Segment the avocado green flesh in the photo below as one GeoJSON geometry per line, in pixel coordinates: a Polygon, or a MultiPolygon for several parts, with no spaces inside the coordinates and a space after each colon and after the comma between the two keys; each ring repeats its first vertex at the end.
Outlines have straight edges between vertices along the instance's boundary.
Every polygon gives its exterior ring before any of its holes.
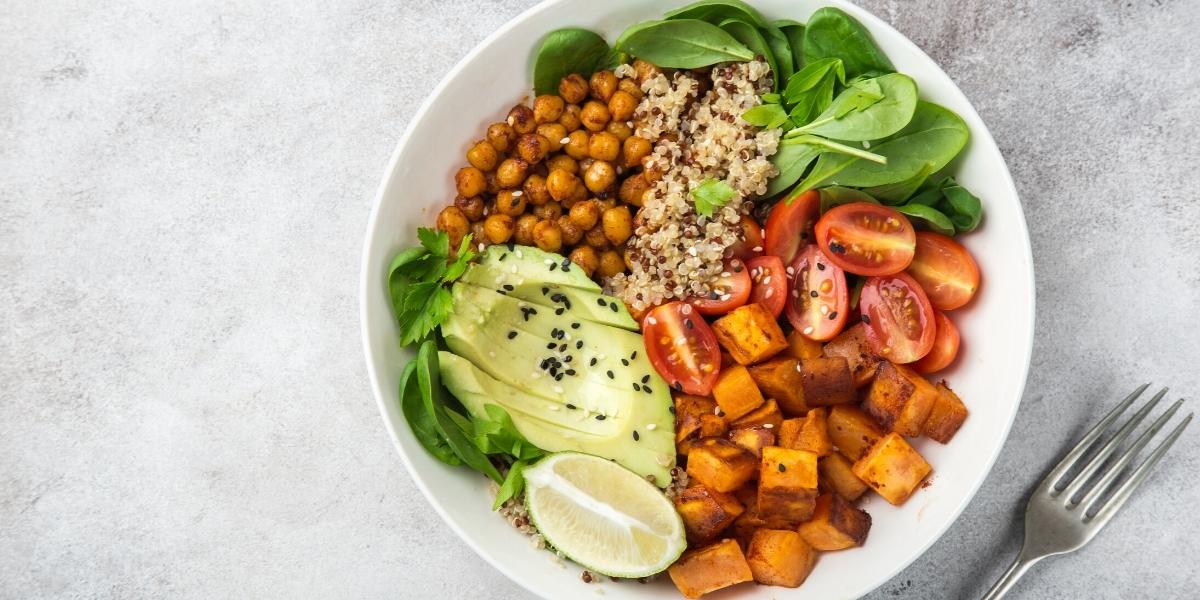
{"type": "Polygon", "coordinates": [[[512,275],[518,275],[527,280],[536,281],[542,284],[576,288],[582,290],[599,293],[601,289],[599,285],[588,277],[582,270],[568,261],[561,255],[546,252],[536,247],[513,245],[494,245],[488,247],[482,254],[480,261],[475,265],[493,266],[512,275]],[[562,268],[563,264],[567,265],[566,269],[562,268]]]}

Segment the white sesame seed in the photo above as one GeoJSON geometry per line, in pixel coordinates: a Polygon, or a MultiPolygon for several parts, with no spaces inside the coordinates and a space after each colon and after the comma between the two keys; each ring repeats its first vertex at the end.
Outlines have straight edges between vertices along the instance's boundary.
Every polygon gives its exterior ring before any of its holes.
{"type": "Polygon", "coordinates": [[[682,314],[686,315],[691,314],[692,310],[692,306],[689,304],[684,304],[680,309],[682,314]]]}
{"type": "Polygon", "coordinates": [[[808,326],[801,331],[805,335],[810,335],[813,333],[814,329],[812,326],[808,326]]]}
{"type": "Polygon", "coordinates": [[[516,249],[515,254],[518,259],[523,258],[523,253],[521,250],[517,250],[516,249]]]}
{"type": "Polygon", "coordinates": [[[726,301],[730,299],[732,295],[727,293],[720,296],[721,301],[726,301]]]}
{"type": "Polygon", "coordinates": [[[512,265],[510,268],[510,273],[516,274],[518,270],[517,266],[516,265],[512,265]]]}
{"type": "Polygon", "coordinates": [[[721,277],[725,277],[726,278],[731,277],[731,273],[727,271],[721,273],[721,277]]]}
{"type": "Polygon", "coordinates": [[[549,405],[548,409],[551,411],[557,411],[561,408],[557,405],[552,405],[554,404],[550,405],[549,405]]]}
{"type": "Polygon", "coordinates": [[[794,276],[795,271],[793,266],[788,266],[786,269],[786,274],[789,276],[794,276]]]}
{"type": "Polygon", "coordinates": [[[718,406],[714,408],[714,414],[718,416],[722,416],[723,414],[722,410],[721,410],[720,406],[718,406]]]}
{"type": "Polygon", "coordinates": [[[653,316],[649,316],[648,318],[647,316],[647,323],[651,325],[656,325],[657,321],[653,316]]]}
{"type": "Polygon", "coordinates": [[[564,137],[560,140],[560,144],[564,145],[569,143],[570,142],[570,138],[568,137],[564,137]]]}
{"type": "Polygon", "coordinates": [[[513,197],[520,197],[524,194],[522,190],[516,190],[511,193],[512,198],[513,197]]]}
{"type": "Polygon", "coordinates": [[[653,431],[657,428],[657,424],[653,423],[650,423],[646,425],[646,429],[653,431]]]}
{"type": "Polygon", "coordinates": [[[478,250],[479,252],[483,252],[484,251],[486,247],[485,244],[481,243],[479,243],[478,246],[478,250]]]}
{"type": "Polygon", "coordinates": [[[795,367],[795,368],[797,371],[798,372],[802,372],[802,367],[800,363],[797,363],[795,367]]]}
{"type": "Polygon", "coordinates": [[[766,423],[762,426],[766,429],[771,429],[775,426],[771,423],[766,423]]]}
{"type": "Polygon", "coordinates": [[[869,141],[864,140],[862,144],[862,145],[864,149],[869,149],[871,146],[869,141]]]}
{"type": "Polygon", "coordinates": [[[556,385],[553,389],[555,393],[560,394],[564,393],[563,392],[563,388],[560,386],[556,385]]]}
{"type": "Polygon", "coordinates": [[[678,345],[682,345],[687,342],[686,341],[686,337],[681,335],[676,338],[675,339],[675,344],[678,345]]]}
{"type": "Polygon", "coordinates": [[[762,246],[756,246],[751,250],[754,252],[760,252],[763,250],[762,246]]]}
{"type": "Polygon", "coordinates": [[[791,293],[794,299],[799,297],[799,290],[793,289],[791,293]]]}
{"type": "Polygon", "coordinates": [[[764,299],[769,298],[772,296],[773,292],[773,288],[767,288],[766,292],[764,294],[764,299]]]}
{"type": "Polygon", "coordinates": [[[767,276],[763,279],[762,283],[765,285],[769,284],[771,280],[771,276],[767,276]]]}
{"type": "Polygon", "coordinates": [[[545,259],[544,262],[547,266],[555,264],[555,263],[553,260],[549,259],[545,259]]]}
{"type": "Polygon", "coordinates": [[[533,371],[530,376],[534,379],[536,379],[540,378],[541,374],[541,373],[537,371],[533,371]]]}

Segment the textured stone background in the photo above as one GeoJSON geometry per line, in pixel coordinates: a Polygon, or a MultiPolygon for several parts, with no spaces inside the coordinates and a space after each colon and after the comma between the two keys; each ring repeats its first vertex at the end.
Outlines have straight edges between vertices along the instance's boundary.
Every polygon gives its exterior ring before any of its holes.
{"type": "MultiPolygon", "coordinates": [[[[398,137],[420,100],[470,47],[533,0],[294,3],[282,2],[105,0],[98,2],[0,0],[0,597],[313,597],[514,598],[526,596],[454,537],[411,484],[383,430],[367,385],[359,340],[356,295],[361,240],[375,186],[398,137]]],[[[1137,381],[1167,383],[1186,396],[1199,388],[1200,204],[1196,202],[1200,100],[1200,4],[1183,0],[1053,2],[925,0],[864,2],[938,60],[973,101],[1008,158],[1030,222],[1038,275],[1038,335],[1024,404],[1000,461],[967,511],[926,556],[870,597],[966,599],[979,593],[1015,554],[1023,495],[1066,442],[1137,381]]],[[[1127,510],[1084,552],[1044,563],[1017,590],[1026,598],[1194,598],[1200,549],[1199,429],[1193,428],[1127,510]]]]}

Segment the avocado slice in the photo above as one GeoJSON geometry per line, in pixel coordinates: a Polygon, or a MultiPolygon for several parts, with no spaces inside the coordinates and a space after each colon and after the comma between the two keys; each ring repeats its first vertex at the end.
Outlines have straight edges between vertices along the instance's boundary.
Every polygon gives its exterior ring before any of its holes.
{"type": "Polygon", "coordinates": [[[544,310],[529,315],[527,302],[486,288],[459,282],[452,287],[453,313],[441,327],[447,346],[457,359],[442,358],[443,383],[476,417],[487,418],[482,405],[495,402],[508,410],[519,430],[535,445],[549,451],[576,450],[612,459],[642,475],[653,475],[658,486],[667,486],[675,459],[671,390],[646,359],[642,337],[634,332],[576,317],[574,307],[560,315],[544,310]]]}
{"type": "Polygon", "coordinates": [[[583,270],[561,255],[544,251],[536,247],[504,244],[489,246],[482,254],[478,264],[492,266],[517,278],[536,281],[541,284],[575,288],[597,293],[601,292],[600,286],[586,275],[583,270]]]}

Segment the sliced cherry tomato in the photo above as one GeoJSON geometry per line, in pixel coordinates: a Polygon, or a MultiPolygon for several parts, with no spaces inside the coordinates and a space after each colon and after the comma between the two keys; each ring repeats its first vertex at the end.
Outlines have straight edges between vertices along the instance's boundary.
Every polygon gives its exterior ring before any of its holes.
{"type": "Polygon", "coordinates": [[[750,296],[752,284],[746,264],[739,259],[734,258],[725,262],[723,272],[713,285],[714,291],[707,297],[695,297],[688,300],[701,314],[709,316],[722,315],[745,304],[750,296]]]}
{"type": "Polygon", "coordinates": [[[980,273],[977,265],[968,251],[960,244],[947,236],[931,232],[917,232],[916,238],[915,256],[907,271],[922,287],[933,306],[941,310],[952,310],[968,303],[978,289],[980,278],[980,273]]]}
{"type": "Polygon", "coordinates": [[[804,246],[814,241],[813,228],[819,217],[820,195],[815,189],[795,197],[789,204],[786,198],[778,202],[771,210],[766,222],[764,237],[766,254],[779,257],[785,264],[790,264],[799,253],[804,246]]]}
{"type": "Polygon", "coordinates": [[[788,285],[784,264],[777,256],[761,256],[750,260],[746,263],[753,283],[749,302],[756,302],[761,304],[771,311],[772,315],[778,319],[786,304],[788,285]]]}
{"type": "Polygon", "coordinates": [[[955,360],[960,344],[960,336],[957,328],[947,316],[940,311],[934,311],[936,327],[935,338],[932,348],[925,356],[912,364],[913,369],[924,374],[934,373],[947,367],[955,360]]]}
{"type": "Polygon", "coordinates": [[[650,311],[643,320],[642,327],[647,356],[655,369],[674,390],[696,395],[709,395],[720,371],[721,355],[717,340],[711,328],[690,304],[676,301],[658,306],[650,311]]]}
{"type": "Polygon", "coordinates": [[[860,296],[860,310],[868,341],[874,353],[895,363],[911,363],[925,356],[933,346],[936,328],[933,310],[925,294],[918,283],[904,272],[891,275],[871,277],[867,279],[860,296]]]}
{"type": "Polygon", "coordinates": [[[791,296],[788,300],[786,316],[796,331],[808,339],[822,341],[834,338],[843,328],[848,314],[848,296],[847,283],[844,271],[830,260],[816,244],[808,244],[791,263],[791,296]]]}
{"type": "Polygon", "coordinates": [[[752,217],[745,215],[742,219],[742,238],[727,248],[726,257],[734,257],[746,260],[762,255],[764,243],[762,229],[752,217]]]}
{"type": "Polygon", "coordinates": [[[885,206],[864,202],[857,202],[839,206],[827,211],[817,223],[815,229],[817,242],[829,258],[849,273],[871,276],[892,274],[903,271],[913,259],[915,247],[915,232],[911,224],[903,214],[885,206]]]}

